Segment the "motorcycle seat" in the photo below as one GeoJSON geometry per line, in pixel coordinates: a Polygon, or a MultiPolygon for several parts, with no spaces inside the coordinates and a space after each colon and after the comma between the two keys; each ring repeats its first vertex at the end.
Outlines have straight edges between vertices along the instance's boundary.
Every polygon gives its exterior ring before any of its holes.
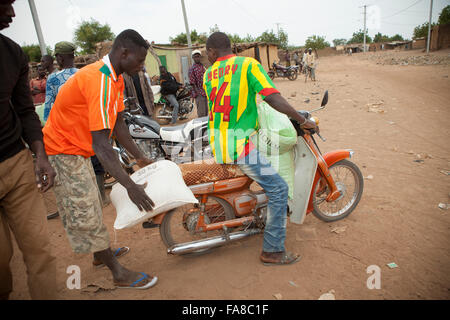
{"type": "Polygon", "coordinates": [[[186,126],[186,122],[185,124],[176,126],[166,127],[161,127],[161,131],[183,131],[186,126]]]}
{"type": "Polygon", "coordinates": [[[217,164],[213,158],[209,159],[203,160],[187,163],[180,164],[178,165],[182,172],[183,178],[187,186],[189,186],[211,182],[215,182],[217,181],[240,177],[245,175],[240,169],[238,165],[233,165],[217,164]]]}
{"type": "Polygon", "coordinates": [[[169,127],[161,127],[160,131],[160,135],[163,140],[166,141],[174,142],[179,143],[183,143],[186,141],[187,137],[185,130],[187,123],[185,123],[185,124],[177,126],[169,127]]]}

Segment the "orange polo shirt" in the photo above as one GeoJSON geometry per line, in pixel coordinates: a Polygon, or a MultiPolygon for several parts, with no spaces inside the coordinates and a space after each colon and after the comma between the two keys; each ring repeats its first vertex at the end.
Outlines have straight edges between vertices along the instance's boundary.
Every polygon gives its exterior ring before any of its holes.
{"type": "Polygon", "coordinates": [[[112,134],[117,117],[117,113],[124,110],[123,97],[124,83],[122,75],[117,77],[107,54],[103,59],[84,67],[68,79],[66,83],[61,86],[43,131],[45,148],[48,155],[67,154],[89,157],[95,154],[92,148],[92,140],[91,131],[99,131],[105,129],[110,129],[112,134]]]}

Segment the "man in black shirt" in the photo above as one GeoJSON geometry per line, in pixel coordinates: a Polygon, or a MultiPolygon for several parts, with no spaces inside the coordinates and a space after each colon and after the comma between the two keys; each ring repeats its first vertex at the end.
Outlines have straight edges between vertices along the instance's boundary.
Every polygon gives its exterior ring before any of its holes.
{"type": "MultiPolygon", "coordinates": [[[[29,69],[27,59],[20,46],[8,38],[0,34],[0,110],[0,299],[7,299],[12,290],[12,276],[9,264],[13,254],[10,230],[11,229],[22,253],[27,268],[28,282],[31,298],[36,299],[51,299],[55,297],[56,289],[56,269],[55,258],[50,255],[50,245],[45,217],[47,212],[43,197],[39,192],[38,188],[43,192],[47,191],[52,185],[56,174],[49,162],[44,147],[40,121],[33,105],[28,80],[29,69]],[[29,146],[36,156],[36,163],[33,169],[33,161],[31,151],[26,147],[25,143],[29,146]]],[[[7,28],[15,15],[12,4],[15,0],[1,0],[0,5],[0,30],[7,28]]]]}
{"type": "Polygon", "coordinates": [[[171,124],[175,124],[177,120],[179,108],[178,102],[176,98],[176,94],[179,88],[182,87],[182,84],[177,82],[176,78],[169,72],[167,70],[164,66],[160,66],[160,76],[161,94],[165,96],[165,97],[170,103],[173,107],[173,111],[171,124]]]}

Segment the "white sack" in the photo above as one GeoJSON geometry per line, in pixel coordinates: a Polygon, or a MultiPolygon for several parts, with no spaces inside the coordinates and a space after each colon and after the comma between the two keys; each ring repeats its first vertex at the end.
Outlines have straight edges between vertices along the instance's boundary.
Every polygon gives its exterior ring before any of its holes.
{"type": "Polygon", "coordinates": [[[146,220],[158,214],[189,203],[198,203],[192,192],[186,185],[183,179],[181,171],[175,163],[167,160],[162,160],[147,166],[137,171],[130,176],[132,180],[138,184],[143,184],[147,181],[146,193],[153,201],[155,205],[152,211],[139,211],[138,207],[132,202],[128,195],[127,191],[122,185],[118,183],[113,186],[110,196],[112,202],[116,209],[117,215],[114,225],[114,229],[121,229],[133,226],[146,220]]]}

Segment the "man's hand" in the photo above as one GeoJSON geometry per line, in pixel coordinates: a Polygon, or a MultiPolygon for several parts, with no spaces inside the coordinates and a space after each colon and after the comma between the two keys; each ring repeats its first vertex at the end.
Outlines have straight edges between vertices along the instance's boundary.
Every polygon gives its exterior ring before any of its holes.
{"type": "Polygon", "coordinates": [[[132,201],[138,208],[141,211],[145,210],[146,211],[151,211],[155,205],[154,203],[148,196],[145,192],[145,188],[148,184],[146,183],[142,185],[137,184],[133,184],[132,186],[127,188],[128,195],[132,201]]]}
{"type": "Polygon", "coordinates": [[[156,162],[155,161],[148,158],[139,158],[141,159],[136,159],[136,162],[139,167],[142,168],[148,165],[154,163],[152,162],[156,162]]]}
{"type": "Polygon", "coordinates": [[[314,121],[308,119],[304,124],[300,126],[302,129],[313,130],[311,129],[315,130],[318,134],[320,132],[319,128],[314,121]]]}
{"type": "Polygon", "coordinates": [[[30,146],[31,149],[36,156],[35,165],[35,174],[37,186],[41,192],[45,192],[53,186],[56,173],[53,168],[49,163],[47,155],[45,151],[43,142],[40,140],[36,140],[31,143],[30,146]]]}
{"type": "Polygon", "coordinates": [[[45,192],[50,188],[53,186],[56,173],[51,165],[47,159],[41,156],[37,156],[35,166],[36,181],[37,185],[41,192],[45,192]]]}

